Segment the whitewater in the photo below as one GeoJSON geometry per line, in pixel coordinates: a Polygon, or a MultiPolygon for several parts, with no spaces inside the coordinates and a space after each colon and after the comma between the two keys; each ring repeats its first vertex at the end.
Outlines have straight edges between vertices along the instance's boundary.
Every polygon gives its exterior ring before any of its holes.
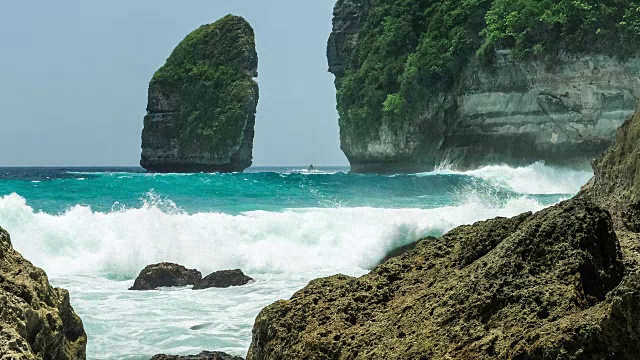
{"type": "Polygon", "coordinates": [[[244,174],[148,174],[137,168],[74,169],[54,168],[0,168],[0,225],[11,233],[13,246],[33,263],[46,271],[53,285],[69,289],[73,306],[83,320],[88,336],[88,359],[147,359],[156,353],[193,354],[205,350],[217,350],[244,357],[248,348],[254,319],[263,307],[279,299],[286,299],[314,278],[341,273],[357,277],[365,273],[391,250],[427,236],[439,236],[456,226],[498,216],[511,216],[527,211],[537,211],[572,196],[592,175],[591,171],[555,168],[537,163],[526,167],[491,166],[463,173],[444,169],[427,173],[383,176],[351,174],[344,168],[323,168],[312,173],[295,167],[253,168],[244,174]],[[240,268],[256,281],[242,287],[193,291],[188,287],[146,292],[127,291],[143,266],[163,261],[175,262],[199,270],[205,275],[216,270],[240,268]]]}

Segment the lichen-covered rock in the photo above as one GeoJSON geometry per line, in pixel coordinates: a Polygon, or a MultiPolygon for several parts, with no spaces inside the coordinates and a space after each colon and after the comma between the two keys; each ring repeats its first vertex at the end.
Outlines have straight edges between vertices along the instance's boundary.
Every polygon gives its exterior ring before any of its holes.
{"type": "Polygon", "coordinates": [[[239,269],[232,270],[227,270],[217,271],[206,276],[199,281],[194,285],[193,290],[197,290],[211,288],[225,288],[233,286],[242,286],[253,280],[251,277],[247,276],[239,269]]]}
{"type": "Polygon", "coordinates": [[[258,85],[253,79],[257,74],[258,59],[255,47],[254,30],[242,17],[229,15],[212,24],[202,26],[190,34],[176,47],[164,66],[157,71],[149,85],[148,102],[142,137],[142,153],[141,166],[151,171],[166,172],[220,172],[241,171],[251,165],[256,108],[258,101],[258,85]]]}
{"type": "Polygon", "coordinates": [[[355,172],[411,172],[432,170],[435,166],[448,165],[463,169],[498,163],[521,165],[543,160],[550,164],[588,165],[589,161],[607,149],[613,141],[616,129],[634,112],[636,99],[640,98],[640,59],[636,56],[640,43],[640,33],[635,30],[637,4],[632,0],[625,0],[581,8],[574,1],[560,0],[549,3],[543,1],[457,0],[430,1],[410,0],[337,0],[334,12],[333,31],[329,39],[327,53],[330,71],[336,76],[337,104],[339,114],[341,146],[355,172]]]}
{"type": "Polygon", "coordinates": [[[240,357],[234,356],[221,352],[214,352],[204,351],[197,355],[182,356],[170,355],[166,355],[162,354],[153,356],[150,360],[245,360],[240,357]]]}
{"type": "Polygon", "coordinates": [[[593,162],[594,176],[591,180],[583,189],[580,196],[587,196],[600,205],[608,209],[612,214],[615,223],[618,228],[640,233],[640,111],[638,111],[618,130],[615,144],[601,157],[593,162]]]}
{"type": "Polygon", "coordinates": [[[190,269],[178,264],[163,262],[146,266],[135,279],[134,284],[129,290],[153,290],[162,287],[177,287],[181,286],[194,285],[202,279],[202,275],[198,270],[190,269]]]}
{"type": "Polygon", "coordinates": [[[85,359],[87,338],[81,319],[75,313],[71,305],[68,290],[51,287],[44,271],[34,266],[13,249],[9,235],[4,229],[0,228],[0,359],[23,360],[49,359],[72,360],[85,359]]]}
{"type": "Polygon", "coordinates": [[[338,275],[313,281],[289,300],[279,301],[265,308],[256,319],[247,360],[287,359],[634,359],[640,350],[640,254],[634,234],[626,233],[618,241],[609,213],[587,201],[571,200],[534,214],[526,214],[510,219],[499,218],[457,228],[437,240],[421,241],[416,248],[377,267],[371,273],[359,278],[338,275]]]}

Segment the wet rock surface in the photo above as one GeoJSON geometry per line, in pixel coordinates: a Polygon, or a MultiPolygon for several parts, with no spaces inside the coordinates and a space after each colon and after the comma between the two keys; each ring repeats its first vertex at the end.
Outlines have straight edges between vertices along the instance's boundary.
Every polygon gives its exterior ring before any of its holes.
{"type": "Polygon", "coordinates": [[[193,285],[202,279],[202,275],[198,270],[190,269],[178,264],[163,262],[146,266],[135,279],[134,284],[129,290],[153,290],[162,287],[178,287],[182,286],[193,285]]]}
{"type": "Polygon", "coordinates": [[[34,266],[13,249],[9,234],[0,227],[0,359],[71,359],[76,360],[85,359],[87,338],[82,322],[72,308],[68,291],[64,289],[54,288],[49,284],[46,273],[41,269],[34,266]]]}
{"type": "Polygon", "coordinates": [[[251,277],[247,276],[239,269],[232,270],[227,270],[217,271],[204,277],[194,285],[193,289],[196,290],[211,288],[225,288],[233,286],[239,286],[244,285],[253,280],[251,277]]]}

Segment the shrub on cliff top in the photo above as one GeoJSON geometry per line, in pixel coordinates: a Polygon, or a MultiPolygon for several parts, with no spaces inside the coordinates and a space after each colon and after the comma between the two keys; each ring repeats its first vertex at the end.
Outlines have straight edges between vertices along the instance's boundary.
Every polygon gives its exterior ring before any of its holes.
{"type": "Polygon", "coordinates": [[[241,17],[229,15],[212,24],[202,26],[191,33],[176,47],[164,65],[154,75],[150,86],[159,88],[163,92],[176,95],[179,100],[179,120],[177,124],[181,150],[190,153],[203,149],[225,149],[240,138],[248,115],[249,108],[247,104],[253,97],[257,97],[257,85],[252,81],[257,65],[257,59],[253,28],[241,17]],[[192,141],[197,138],[197,142],[192,141]]]}

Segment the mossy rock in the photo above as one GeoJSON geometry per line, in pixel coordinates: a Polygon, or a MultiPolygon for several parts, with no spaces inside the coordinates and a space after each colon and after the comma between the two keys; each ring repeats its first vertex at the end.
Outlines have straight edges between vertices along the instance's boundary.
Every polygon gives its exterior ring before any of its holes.
{"type": "Polygon", "coordinates": [[[251,165],[255,115],[258,99],[258,85],[253,79],[257,74],[257,57],[253,28],[241,17],[229,15],[212,24],[202,26],[188,35],[174,50],[164,65],[154,75],[149,86],[149,99],[142,139],[143,151],[141,165],[149,170],[162,171],[240,171],[251,165]]]}

